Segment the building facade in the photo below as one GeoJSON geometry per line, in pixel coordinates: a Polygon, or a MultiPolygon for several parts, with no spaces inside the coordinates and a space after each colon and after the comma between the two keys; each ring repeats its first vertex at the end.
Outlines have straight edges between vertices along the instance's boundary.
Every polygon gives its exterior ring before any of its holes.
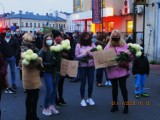
{"type": "Polygon", "coordinates": [[[21,31],[36,31],[38,30],[43,31],[43,28],[46,27],[50,27],[56,29],[66,29],[66,20],[58,16],[53,16],[52,14],[48,14],[48,13],[45,15],[33,14],[32,12],[28,12],[22,13],[22,11],[19,11],[18,15],[17,13],[16,15],[13,11],[11,14],[9,14],[3,18],[1,19],[0,20],[1,25],[3,28],[7,27],[11,28],[11,30],[15,31],[15,25],[17,28],[18,26],[21,31]]]}
{"type": "Polygon", "coordinates": [[[100,32],[110,32],[114,29],[119,29],[124,37],[124,40],[126,35],[135,33],[135,41],[140,44],[144,43],[144,49],[150,61],[153,60],[157,62],[160,62],[160,33],[159,35],[160,27],[160,0],[145,0],[142,2],[147,2],[143,5],[137,4],[138,5],[134,6],[134,1],[139,2],[139,0],[99,0],[104,3],[102,3],[101,13],[101,22],[99,23],[93,23],[92,14],[92,1],[94,0],[83,0],[82,3],[82,11],[81,11],[77,13],[73,13],[71,16],[72,23],[70,27],[71,27],[71,31],[77,30],[81,31],[100,32]]]}

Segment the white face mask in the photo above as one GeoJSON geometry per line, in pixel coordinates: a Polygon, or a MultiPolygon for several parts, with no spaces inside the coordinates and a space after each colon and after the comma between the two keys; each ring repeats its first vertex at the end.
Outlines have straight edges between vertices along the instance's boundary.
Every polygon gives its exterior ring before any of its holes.
{"type": "Polygon", "coordinates": [[[52,40],[47,40],[46,43],[48,46],[51,46],[53,42],[52,40]]]}

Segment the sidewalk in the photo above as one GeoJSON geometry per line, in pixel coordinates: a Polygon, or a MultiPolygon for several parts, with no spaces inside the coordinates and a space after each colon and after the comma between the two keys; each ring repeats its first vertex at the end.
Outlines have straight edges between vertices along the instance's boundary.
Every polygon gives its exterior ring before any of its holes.
{"type": "Polygon", "coordinates": [[[150,64],[150,73],[152,74],[159,75],[160,77],[160,65],[158,64],[150,64]]]}

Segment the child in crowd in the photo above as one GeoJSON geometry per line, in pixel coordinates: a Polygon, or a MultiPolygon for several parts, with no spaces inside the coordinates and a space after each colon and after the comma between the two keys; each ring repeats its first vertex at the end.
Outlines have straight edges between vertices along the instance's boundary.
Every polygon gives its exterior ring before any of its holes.
{"type": "Polygon", "coordinates": [[[150,69],[148,59],[145,55],[144,57],[144,51],[142,51],[142,55],[134,60],[132,70],[132,72],[135,78],[135,90],[136,98],[139,98],[141,93],[142,98],[143,97],[149,97],[149,96],[146,92],[145,94],[144,88],[144,84],[146,80],[146,76],[150,75],[149,74],[150,69]]]}

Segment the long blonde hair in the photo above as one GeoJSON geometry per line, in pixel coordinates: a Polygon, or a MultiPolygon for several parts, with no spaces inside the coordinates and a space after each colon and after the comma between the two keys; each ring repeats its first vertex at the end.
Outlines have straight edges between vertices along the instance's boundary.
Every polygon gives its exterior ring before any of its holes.
{"type": "Polygon", "coordinates": [[[117,42],[119,43],[116,42],[117,45],[118,43],[118,46],[122,46],[127,43],[121,38],[121,32],[117,29],[116,29],[112,31],[109,42],[108,41],[108,46],[110,46],[114,47],[115,46],[115,41],[112,40],[113,34],[116,33],[117,33],[120,38],[121,39],[117,42]]]}

